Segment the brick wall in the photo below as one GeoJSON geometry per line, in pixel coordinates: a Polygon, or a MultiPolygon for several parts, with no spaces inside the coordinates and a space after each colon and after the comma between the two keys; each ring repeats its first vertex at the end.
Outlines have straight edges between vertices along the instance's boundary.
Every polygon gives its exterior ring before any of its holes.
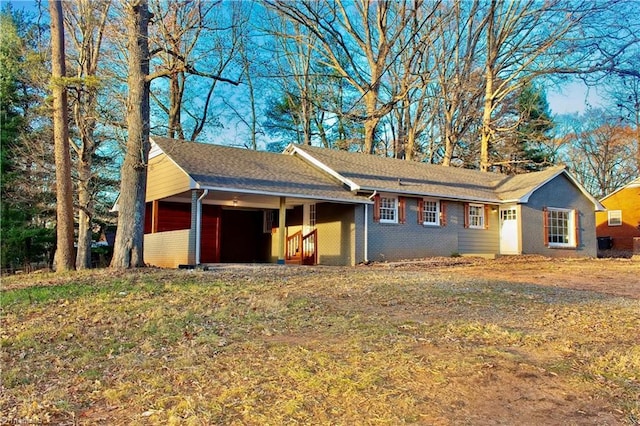
{"type": "Polygon", "coordinates": [[[458,234],[462,221],[460,216],[462,208],[460,203],[447,202],[447,226],[425,226],[417,223],[418,205],[418,198],[406,198],[406,223],[400,224],[374,223],[373,218],[373,206],[369,207],[368,223],[369,229],[368,243],[369,261],[387,261],[434,256],[449,256],[458,252],[458,234]]]}
{"type": "Polygon", "coordinates": [[[529,199],[528,203],[521,206],[522,230],[522,248],[523,254],[538,254],[551,257],[580,257],[584,256],[597,257],[597,243],[595,229],[595,216],[593,203],[572,184],[565,175],[560,175],[534,192],[529,199]],[[577,248],[550,248],[544,246],[544,207],[549,207],[577,209],[579,213],[579,244],[577,248]]]}
{"type": "Polygon", "coordinates": [[[169,268],[177,268],[180,264],[189,264],[189,243],[192,233],[190,230],[180,230],[150,234],[145,234],[144,239],[144,262],[149,265],[153,266],[169,268]]]}
{"type": "Polygon", "coordinates": [[[596,212],[597,232],[598,237],[612,237],[613,241],[613,245],[612,249],[619,250],[629,251],[633,249],[633,237],[640,237],[640,187],[636,186],[623,189],[603,200],[602,203],[608,210],[622,210],[622,225],[618,226],[608,226],[608,212],[596,212]]]}

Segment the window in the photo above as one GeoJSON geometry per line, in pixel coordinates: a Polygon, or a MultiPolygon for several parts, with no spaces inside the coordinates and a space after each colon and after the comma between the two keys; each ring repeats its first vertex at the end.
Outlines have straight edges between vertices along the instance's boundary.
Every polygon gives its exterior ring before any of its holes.
{"type": "Polygon", "coordinates": [[[424,199],[422,203],[422,207],[421,214],[422,221],[421,221],[423,225],[432,225],[439,226],[440,218],[440,203],[436,200],[432,200],[424,199]]]}
{"type": "Polygon", "coordinates": [[[483,229],[485,228],[485,210],[484,205],[480,204],[468,204],[468,222],[469,228],[483,229]]]}
{"type": "Polygon", "coordinates": [[[398,223],[398,207],[397,198],[393,197],[380,196],[380,223],[398,223]]]}
{"type": "Polygon", "coordinates": [[[377,223],[400,224],[404,224],[406,220],[406,198],[401,196],[374,194],[373,200],[374,202],[373,221],[377,223]]]}
{"type": "Polygon", "coordinates": [[[621,226],[622,224],[622,211],[620,210],[610,210],[612,211],[608,211],[608,226],[621,226]]]}
{"type": "Polygon", "coordinates": [[[309,223],[310,227],[315,228],[316,224],[316,204],[312,204],[310,205],[309,206],[309,223]]]}
{"type": "Polygon", "coordinates": [[[574,210],[554,208],[547,208],[545,214],[545,242],[550,247],[576,247],[577,240],[576,235],[575,217],[576,215],[574,210]]]}

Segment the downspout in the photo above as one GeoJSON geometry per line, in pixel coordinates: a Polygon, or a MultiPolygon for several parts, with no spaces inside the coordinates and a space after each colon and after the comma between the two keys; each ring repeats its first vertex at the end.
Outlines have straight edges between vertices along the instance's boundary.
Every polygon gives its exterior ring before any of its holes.
{"type": "MultiPolygon", "coordinates": [[[[365,204],[364,219],[364,262],[365,264],[369,262],[368,255],[368,204],[365,204]]],[[[374,190],[373,194],[367,198],[370,200],[373,199],[377,194],[377,190],[374,190]]]]}
{"type": "Polygon", "coordinates": [[[202,211],[202,200],[208,195],[209,191],[208,189],[204,189],[203,193],[201,195],[197,200],[196,211],[196,224],[195,237],[196,241],[195,246],[195,264],[198,265],[200,264],[201,252],[201,241],[202,211]]]}
{"type": "Polygon", "coordinates": [[[367,264],[368,262],[368,205],[370,204],[365,204],[364,207],[364,263],[367,264]]]}

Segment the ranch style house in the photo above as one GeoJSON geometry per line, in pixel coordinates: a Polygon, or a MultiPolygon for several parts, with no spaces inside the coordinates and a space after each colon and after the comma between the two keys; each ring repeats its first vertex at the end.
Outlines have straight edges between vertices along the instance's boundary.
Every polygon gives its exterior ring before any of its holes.
{"type": "Polygon", "coordinates": [[[153,137],[148,166],[144,247],[145,264],[170,268],[217,263],[283,263],[334,265],[353,265],[370,261],[388,261],[435,256],[468,255],[493,257],[503,255],[538,254],[546,256],[595,257],[597,253],[595,212],[605,210],[563,167],[552,167],[543,171],[511,176],[302,145],[290,145],[280,154],[157,137],[153,137]]]}

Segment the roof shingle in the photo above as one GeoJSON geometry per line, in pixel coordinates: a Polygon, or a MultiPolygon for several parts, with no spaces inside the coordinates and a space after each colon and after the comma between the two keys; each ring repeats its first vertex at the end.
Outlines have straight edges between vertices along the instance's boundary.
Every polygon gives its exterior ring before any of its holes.
{"type": "Polygon", "coordinates": [[[213,188],[225,190],[237,190],[276,195],[282,195],[348,202],[367,202],[366,197],[358,196],[343,188],[341,184],[324,173],[298,158],[281,154],[170,139],[161,137],[153,137],[152,140],[196,182],[203,188],[213,188]]]}
{"type": "Polygon", "coordinates": [[[526,201],[529,195],[539,187],[565,171],[564,167],[552,167],[543,171],[512,176],[382,157],[303,145],[292,145],[285,151],[288,155],[170,139],[161,137],[152,137],[153,141],[189,175],[202,188],[246,191],[274,195],[281,195],[347,202],[369,202],[367,197],[349,190],[348,183],[353,182],[364,193],[376,191],[491,203],[526,201]],[[337,173],[337,179],[329,175],[327,171],[337,173]],[[306,157],[312,157],[314,165],[306,157]]]}

